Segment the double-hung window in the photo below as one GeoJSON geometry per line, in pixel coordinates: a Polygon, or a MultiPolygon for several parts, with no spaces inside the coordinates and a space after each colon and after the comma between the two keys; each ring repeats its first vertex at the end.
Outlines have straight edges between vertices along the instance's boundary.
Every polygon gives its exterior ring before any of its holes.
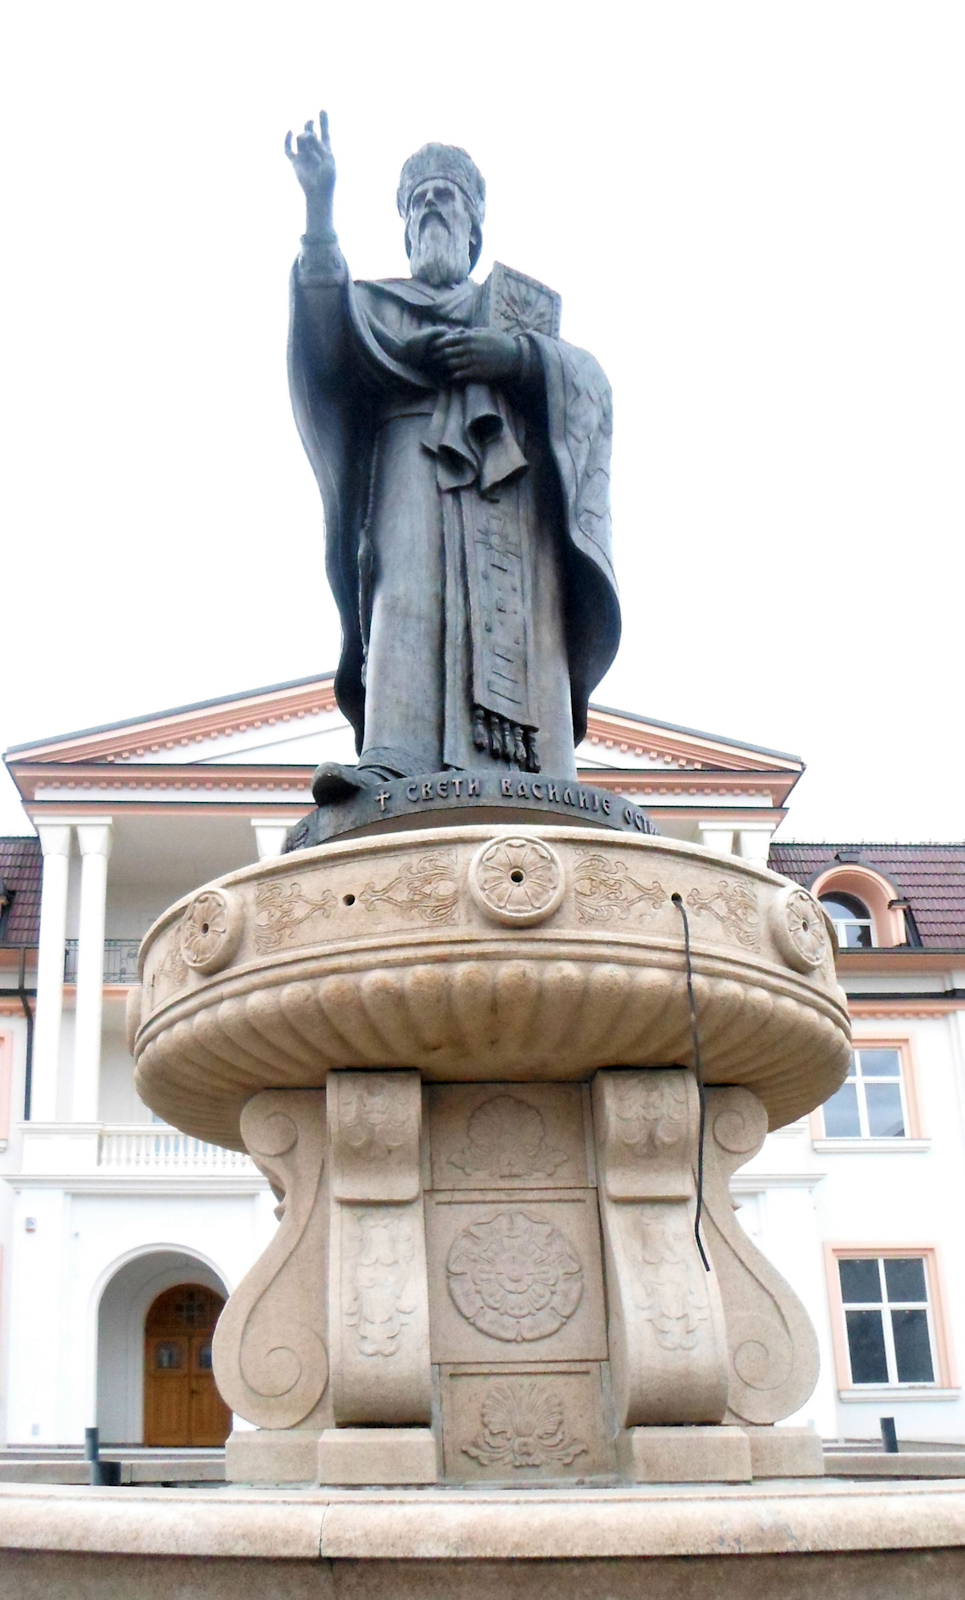
{"type": "Polygon", "coordinates": [[[838,1091],[823,1105],[824,1137],[829,1138],[905,1138],[908,1134],[908,1111],[901,1049],[894,1047],[857,1047],[853,1052],[848,1078],[838,1091]]]}
{"type": "Polygon", "coordinates": [[[847,1340],[851,1385],[911,1385],[934,1384],[938,1367],[927,1258],[922,1255],[890,1255],[882,1256],[838,1256],[837,1264],[847,1340]]]}

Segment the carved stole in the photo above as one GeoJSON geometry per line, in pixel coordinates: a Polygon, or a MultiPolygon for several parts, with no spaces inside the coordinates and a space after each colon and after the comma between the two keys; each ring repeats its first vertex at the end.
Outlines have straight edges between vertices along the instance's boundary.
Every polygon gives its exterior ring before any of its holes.
{"type": "Polygon", "coordinates": [[[724,1415],[728,1394],[728,1355],[723,1310],[715,1273],[704,1268],[694,1236],[699,1099],[693,1075],[681,1069],[637,1071],[599,1070],[593,1083],[593,1111],[599,1175],[599,1197],[605,1246],[611,1370],[617,1426],[720,1423],[724,1415]]]}
{"type": "Polygon", "coordinates": [[[421,1086],[418,1072],[402,1070],[381,1073],[338,1070],[327,1075],[327,1099],[331,1177],[329,1305],[332,1398],[337,1425],[427,1425],[432,1418],[428,1291],[421,1172],[421,1086]]]}

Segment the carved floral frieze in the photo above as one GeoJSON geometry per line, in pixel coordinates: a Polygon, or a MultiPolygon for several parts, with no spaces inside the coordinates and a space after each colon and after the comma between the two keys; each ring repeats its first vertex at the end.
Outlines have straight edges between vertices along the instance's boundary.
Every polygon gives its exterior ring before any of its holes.
{"type": "Polygon", "coordinates": [[[432,925],[447,925],[455,920],[459,900],[455,853],[448,850],[439,850],[426,853],[403,865],[387,884],[380,886],[368,881],[354,899],[363,909],[388,908],[405,917],[410,917],[432,925]]]}
{"type": "Polygon", "coordinates": [[[721,932],[744,948],[753,951],[760,950],[760,912],[756,893],[742,880],[722,879],[711,893],[704,894],[694,887],[687,896],[686,903],[695,916],[709,915],[718,922],[721,932]]]}
{"type": "Polygon", "coordinates": [[[337,904],[336,897],[325,888],[317,898],[310,897],[300,881],[271,880],[257,886],[254,935],[255,947],[259,953],[269,953],[290,942],[302,924],[317,916],[329,919],[337,904]]]}
{"type": "Polygon", "coordinates": [[[574,877],[574,890],[578,915],[582,922],[609,922],[626,918],[638,908],[649,913],[658,909],[669,899],[666,891],[655,878],[651,884],[643,884],[630,874],[626,861],[610,859],[598,853],[583,853],[578,857],[574,877]]]}

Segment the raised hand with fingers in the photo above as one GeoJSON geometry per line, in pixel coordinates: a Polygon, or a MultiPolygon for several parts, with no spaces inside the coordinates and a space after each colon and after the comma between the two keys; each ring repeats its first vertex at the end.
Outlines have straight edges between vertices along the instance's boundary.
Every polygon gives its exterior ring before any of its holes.
{"type": "Polygon", "coordinates": [[[317,135],[313,120],[306,122],[303,132],[296,137],[294,150],[292,131],[286,135],[285,150],[307,199],[310,233],[320,225],[331,225],[332,207],[336,175],[336,168],[330,142],[327,112],[321,110],[318,121],[319,126],[317,135]]]}

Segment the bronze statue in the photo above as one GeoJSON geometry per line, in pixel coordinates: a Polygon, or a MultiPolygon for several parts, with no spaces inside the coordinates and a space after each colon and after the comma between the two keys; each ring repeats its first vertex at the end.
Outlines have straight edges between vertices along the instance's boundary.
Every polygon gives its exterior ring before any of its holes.
{"type": "Polygon", "coordinates": [[[610,555],[609,478],[611,399],[606,377],[592,356],[558,339],[559,298],[542,285],[498,264],[483,286],[469,278],[481,250],[486,184],[468,154],[456,147],[428,143],[405,162],[398,191],[412,278],[352,283],[332,228],[335,168],[325,114],[285,147],[307,198],[307,227],[292,278],[290,385],[296,421],[321,491],[326,521],[326,566],[344,629],[335,695],[357,733],[358,767],[327,763],[315,773],[314,798],[322,806],[392,777],[491,767],[574,777],[575,747],[585,733],[588,696],[613,659],[619,638],[619,608],[610,555]]]}

